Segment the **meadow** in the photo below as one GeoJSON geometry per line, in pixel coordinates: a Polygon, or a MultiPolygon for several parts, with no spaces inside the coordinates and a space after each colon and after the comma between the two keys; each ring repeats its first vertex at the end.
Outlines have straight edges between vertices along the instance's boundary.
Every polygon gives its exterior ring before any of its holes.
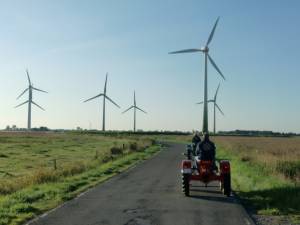
{"type": "Polygon", "coordinates": [[[112,135],[105,135],[70,132],[64,133],[41,133],[37,132],[27,133],[22,132],[8,133],[0,132],[0,224],[21,224],[25,221],[74,197],[83,191],[117,174],[140,161],[144,160],[159,151],[160,147],[155,145],[154,141],[148,137],[116,134],[112,135]]]}

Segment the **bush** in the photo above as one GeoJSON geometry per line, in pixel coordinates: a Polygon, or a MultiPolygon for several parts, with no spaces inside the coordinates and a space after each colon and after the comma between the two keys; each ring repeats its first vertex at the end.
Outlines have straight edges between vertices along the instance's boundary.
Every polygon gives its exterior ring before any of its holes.
{"type": "Polygon", "coordinates": [[[72,176],[83,172],[87,169],[85,165],[81,162],[76,163],[72,164],[71,164],[63,168],[61,172],[62,176],[66,177],[68,176],[72,176]]]}
{"type": "Polygon", "coordinates": [[[130,151],[134,151],[132,152],[137,151],[138,151],[138,144],[135,142],[131,143],[130,143],[129,147],[130,151]]]}
{"type": "Polygon", "coordinates": [[[110,149],[111,155],[118,155],[123,154],[123,149],[118,147],[113,147],[110,149]]]}
{"type": "Polygon", "coordinates": [[[58,175],[55,171],[51,170],[44,169],[40,169],[32,175],[32,183],[35,184],[39,184],[51,182],[54,182],[58,180],[58,175]]]}

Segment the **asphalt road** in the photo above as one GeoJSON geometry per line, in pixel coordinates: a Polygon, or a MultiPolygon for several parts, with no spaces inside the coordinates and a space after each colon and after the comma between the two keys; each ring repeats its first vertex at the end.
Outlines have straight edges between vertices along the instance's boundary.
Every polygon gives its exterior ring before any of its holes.
{"type": "Polygon", "coordinates": [[[252,225],[253,223],[242,206],[238,202],[234,197],[226,197],[221,194],[216,184],[212,184],[209,188],[202,187],[201,183],[193,183],[191,190],[191,197],[184,197],[181,191],[180,162],[183,157],[181,153],[184,151],[184,145],[176,144],[170,144],[170,146],[154,157],[94,188],[75,199],[29,223],[32,225],[201,225],[199,224],[212,225],[226,224],[235,225],[252,225]]]}

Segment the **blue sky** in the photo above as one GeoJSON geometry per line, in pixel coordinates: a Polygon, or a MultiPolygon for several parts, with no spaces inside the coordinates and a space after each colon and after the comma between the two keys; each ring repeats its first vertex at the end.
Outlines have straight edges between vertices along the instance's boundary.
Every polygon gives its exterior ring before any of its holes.
{"type": "MultiPolygon", "coordinates": [[[[107,129],[132,130],[133,120],[133,112],[120,114],[133,103],[133,91],[136,90],[138,105],[148,112],[147,116],[141,113],[137,114],[137,128],[148,130],[183,130],[202,129],[202,107],[194,104],[203,99],[203,85],[204,57],[200,54],[167,55],[169,51],[200,47],[205,44],[216,18],[220,15],[220,20],[210,47],[210,54],[228,79],[224,83],[215,70],[209,65],[209,96],[212,97],[219,82],[221,83],[218,101],[226,116],[217,115],[217,130],[251,129],[300,132],[299,104],[300,88],[300,46],[299,42],[300,30],[300,1],[202,1],[160,0],[64,1],[0,1],[0,87],[0,127],[15,124],[19,127],[25,127],[27,122],[27,110],[26,106],[14,110],[14,106],[26,100],[27,95],[17,101],[16,97],[26,88],[27,82],[25,71],[28,67],[34,86],[47,90],[48,94],[34,92],[34,100],[46,109],[45,113],[34,107],[32,126],[47,126],[51,128],[73,128],[78,127],[100,129],[102,124],[101,99],[82,104],[83,100],[102,92],[106,72],[108,72],[108,95],[123,108],[119,109],[108,103],[107,108],[107,129]]],[[[212,107],[210,107],[210,118],[209,125],[212,130],[212,107]]]]}

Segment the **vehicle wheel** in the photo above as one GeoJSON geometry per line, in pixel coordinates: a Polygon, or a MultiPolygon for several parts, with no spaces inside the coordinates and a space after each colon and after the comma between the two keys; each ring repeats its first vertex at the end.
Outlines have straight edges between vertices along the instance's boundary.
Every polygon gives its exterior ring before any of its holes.
{"type": "Polygon", "coordinates": [[[226,174],[224,174],[223,192],[224,194],[225,195],[229,197],[231,193],[231,180],[230,173],[226,174]]]}
{"type": "Polygon", "coordinates": [[[182,174],[182,192],[186,195],[184,196],[189,196],[190,192],[189,179],[189,174],[182,174]]]}

